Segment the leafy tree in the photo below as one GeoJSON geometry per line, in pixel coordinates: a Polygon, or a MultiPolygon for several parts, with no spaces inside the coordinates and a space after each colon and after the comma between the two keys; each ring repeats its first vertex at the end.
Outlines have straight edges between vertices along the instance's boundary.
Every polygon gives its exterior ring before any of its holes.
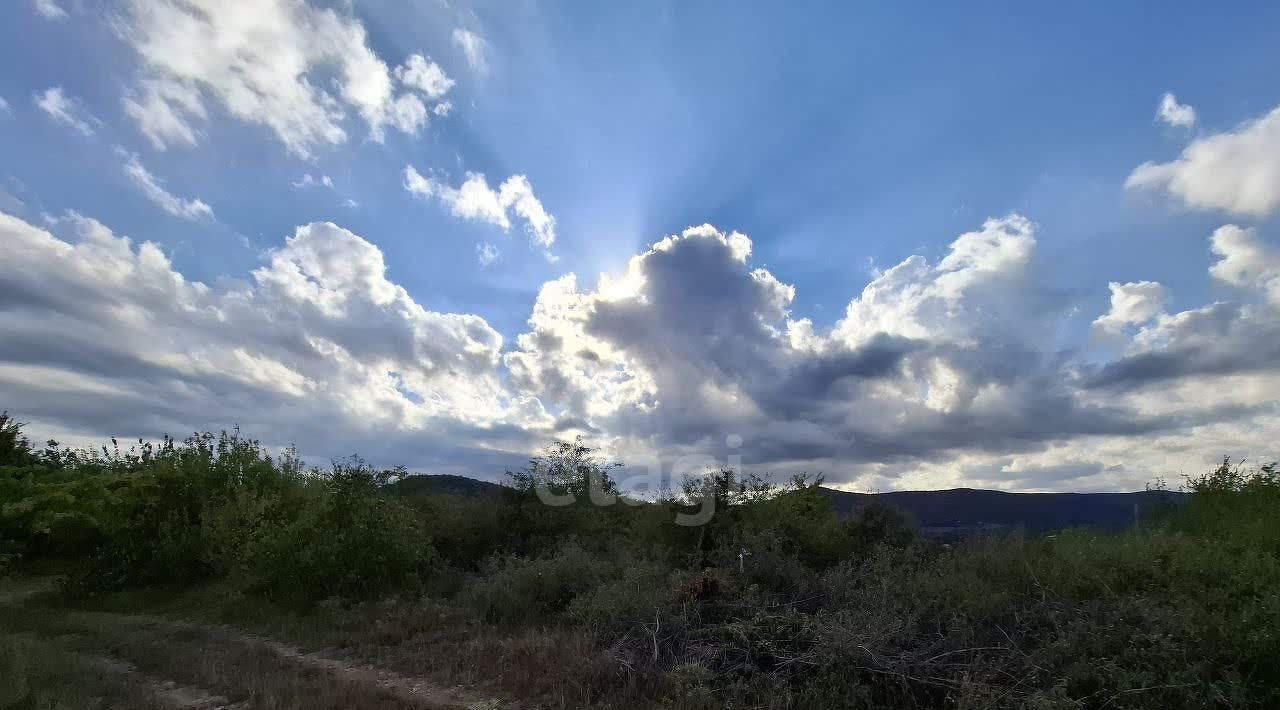
{"type": "Polygon", "coordinates": [[[513,547],[526,553],[548,548],[564,537],[574,537],[587,544],[603,547],[618,539],[624,529],[624,506],[620,504],[619,488],[608,472],[622,464],[608,462],[579,438],[573,442],[558,441],[548,446],[523,469],[506,474],[513,491],[507,521],[513,547]]]}
{"type": "Polygon", "coordinates": [[[523,470],[507,473],[511,486],[522,493],[538,495],[551,504],[572,505],[590,503],[597,505],[607,505],[613,503],[619,492],[616,483],[609,474],[610,470],[621,466],[621,463],[610,463],[600,457],[597,450],[583,444],[581,437],[572,442],[557,441],[547,446],[540,455],[534,457],[523,470]]]}
{"type": "Polygon", "coordinates": [[[897,508],[876,501],[871,503],[850,517],[845,523],[845,531],[852,543],[855,550],[864,554],[881,545],[893,548],[905,548],[919,539],[919,528],[909,514],[897,508]]]}
{"type": "Polygon", "coordinates": [[[5,412],[0,412],[0,466],[12,466],[16,467],[31,465],[36,459],[31,449],[29,441],[22,433],[23,423],[19,422],[5,412]]]}

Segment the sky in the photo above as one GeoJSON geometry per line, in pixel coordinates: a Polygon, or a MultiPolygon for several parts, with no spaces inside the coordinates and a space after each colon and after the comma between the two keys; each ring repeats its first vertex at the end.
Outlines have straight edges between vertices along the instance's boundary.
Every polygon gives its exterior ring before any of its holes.
{"type": "Polygon", "coordinates": [[[78,445],[231,428],[318,460],[358,453],[375,464],[496,479],[551,441],[581,437],[634,475],[695,473],[722,464],[781,474],[809,472],[850,491],[966,487],[1025,491],[1137,491],[1155,479],[1201,472],[1226,456],[1262,463],[1280,456],[1280,5],[1165,3],[1158,12],[1111,3],[1025,4],[623,2],[615,3],[431,0],[18,0],[0,5],[0,404],[26,423],[29,435],[78,445]]]}

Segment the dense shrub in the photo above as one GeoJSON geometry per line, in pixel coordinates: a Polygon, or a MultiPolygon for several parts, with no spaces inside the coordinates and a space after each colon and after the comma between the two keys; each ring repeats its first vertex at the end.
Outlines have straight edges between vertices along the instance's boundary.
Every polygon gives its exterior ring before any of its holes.
{"type": "Polygon", "coordinates": [[[532,559],[512,556],[495,557],[488,562],[483,575],[466,589],[463,599],[481,619],[504,624],[546,625],[554,622],[576,597],[592,589],[616,572],[616,564],[589,551],[575,541],[569,541],[547,554],[532,559]]]}
{"type": "Polygon", "coordinates": [[[510,520],[511,512],[506,501],[496,496],[468,496],[450,493],[433,494],[416,496],[404,501],[418,512],[418,516],[444,562],[464,570],[471,570],[492,555],[520,545],[512,539],[510,520]]]}
{"type": "Polygon", "coordinates": [[[672,573],[662,565],[644,562],[637,562],[625,567],[619,575],[604,581],[575,597],[568,607],[568,616],[576,622],[598,632],[624,632],[656,623],[661,628],[665,619],[668,635],[673,630],[672,615],[681,602],[678,585],[672,578],[672,573]]]}
{"type": "Polygon", "coordinates": [[[416,588],[433,567],[435,553],[418,519],[403,504],[385,499],[379,490],[395,472],[379,471],[355,461],[335,464],[329,471],[305,470],[292,451],[273,458],[257,442],[226,431],[219,436],[199,434],[179,443],[167,438],[158,446],[142,443],[123,452],[116,444],[99,452],[63,450],[54,444],[21,467],[6,467],[0,482],[0,527],[7,553],[21,558],[64,557],[82,561],[67,583],[70,592],[86,594],[133,585],[184,584],[214,576],[230,576],[250,591],[304,606],[327,596],[355,600],[416,588]]]}
{"type": "Polygon", "coordinates": [[[852,549],[862,554],[868,553],[882,545],[900,549],[908,547],[919,540],[919,528],[910,515],[900,510],[878,502],[873,502],[853,515],[844,523],[845,533],[849,539],[852,549]]]}

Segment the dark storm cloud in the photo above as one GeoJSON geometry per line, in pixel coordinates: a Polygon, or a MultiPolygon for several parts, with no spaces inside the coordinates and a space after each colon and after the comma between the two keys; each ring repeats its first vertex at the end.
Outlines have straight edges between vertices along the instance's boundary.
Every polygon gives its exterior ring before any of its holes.
{"type": "MultiPolygon", "coordinates": [[[[1029,223],[1017,217],[989,222],[982,231],[960,237],[952,254],[933,267],[914,257],[875,279],[829,336],[808,334],[787,316],[793,289],[745,263],[749,244],[704,226],[663,241],[633,262],[625,279],[640,286],[624,296],[572,292],[572,298],[555,301],[557,319],[532,319],[525,362],[542,362],[544,375],[569,390],[557,402],[608,433],[631,436],[673,456],[739,456],[757,466],[805,466],[804,462],[882,463],[939,462],[964,451],[999,455],[1042,451],[1051,443],[1087,437],[1147,437],[1259,413],[1256,408],[1223,406],[1186,407],[1178,416],[1145,412],[1128,401],[1097,399],[1102,382],[1136,363],[1177,361],[1179,369],[1163,373],[1169,377],[1236,371],[1276,363],[1270,344],[1250,350],[1217,344],[1240,322],[1241,307],[1223,304],[1168,319],[1179,335],[1149,355],[1122,359],[1089,375],[1073,351],[1050,348],[1056,327],[1071,306],[1066,292],[1035,271],[1029,223]],[[565,378],[557,350],[571,340],[577,359],[600,365],[594,372],[610,373],[612,364],[650,376],[654,395],[643,408],[622,407],[592,416],[574,404],[594,402],[593,388],[616,385],[612,379],[565,378]]],[[[1058,472],[1092,475],[1101,470],[1097,462],[1083,461],[1058,472]]],[[[1250,328],[1268,344],[1273,331],[1258,328],[1256,313],[1250,328]]]]}
{"type": "Polygon", "coordinates": [[[1164,345],[1160,349],[1133,354],[1107,364],[1088,379],[1088,387],[1130,390],[1170,380],[1205,375],[1226,375],[1253,372],[1280,372],[1280,321],[1272,311],[1264,307],[1248,308],[1237,303],[1219,303],[1197,310],[1187,312],[1165,326],[1164,345]]]}

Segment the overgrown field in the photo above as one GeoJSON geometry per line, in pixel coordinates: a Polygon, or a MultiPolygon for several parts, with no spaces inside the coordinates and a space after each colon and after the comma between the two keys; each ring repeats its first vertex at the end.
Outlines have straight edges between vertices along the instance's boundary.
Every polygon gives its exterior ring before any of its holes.
{"type": "MultiPolygon", "coordinates": [[[[146,707],[127,677],[105,682],[74,659],[89,648],[161,665],[229,630],[333,649],[389,673],[478,689],[515,707],[844,708],[1280,708],[1280,475],[1274,466],[1223,466],[1189,482],[1190,502],[1145,516],[1143,527],[1117,534],[1078,529],[1040,538],[982,538],[948,546],[921,540],[904,516],[879,506],[839,520],[815,480],[800,478],[781,485],[727,471],[697,478],[663,501],[596,505],[589,498],[616,493],[606,465],[580,444],[553,445],[499,491],[441,492],[400,481],[403,471],[380,471],[354,460],[309,470],[293,455],[272,457],[253,440],[229,433],[91,452],[29,446],[14,419],[0,418],[0,563],[17,589],[39,571],[60,573],[57,590],[21,600],[0,599],[0,707],[146,707]],[[705,525],[675,524],[709,503],[716,511],[705,525]],[[548,506],[538,492],[576,495],[572,505],[548,506]]],[[[231,660],[194,679],[247,707],[338,707],[303,693],[336,693],[341,684],[276,686],[270,703],[258,686],[227,678],[226,668],[262,669],[261,648],[237,639],[231,660]]]]}

